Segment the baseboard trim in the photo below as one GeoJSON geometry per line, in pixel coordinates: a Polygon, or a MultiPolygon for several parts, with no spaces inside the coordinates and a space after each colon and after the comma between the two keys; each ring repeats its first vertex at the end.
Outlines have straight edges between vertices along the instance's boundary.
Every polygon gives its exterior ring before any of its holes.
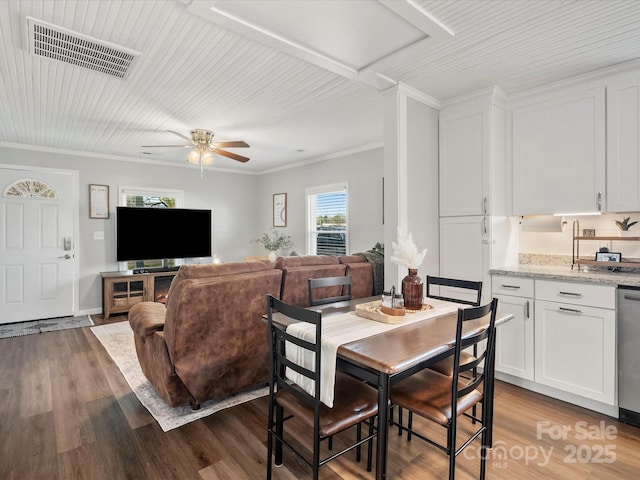
{"type": "Polygon", "coordinates": [[[495,378],[532,391],[575,405],[604,414],[617,419],[619,418],[619,409],[617,405],[610,405],[570,393],[566,392],[531,381],[500,372],[495,372],[495,378]]]}

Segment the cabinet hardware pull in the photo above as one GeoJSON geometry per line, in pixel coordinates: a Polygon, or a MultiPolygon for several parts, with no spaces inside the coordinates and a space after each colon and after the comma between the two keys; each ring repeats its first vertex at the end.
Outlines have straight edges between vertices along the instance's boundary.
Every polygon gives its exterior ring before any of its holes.
{"type": "Polygon", "coordinates": [[[597,205],[598,211],[602,211],[602,193],[600,192],[598,192],[597,199],[597,205]]]}
{"type": "Polygon", "coordinates": [[[500,286],[501,288],[512,289],[520,289],[521,287],[517,285],[515,285],[501,284],[500,286]]]}
{"type": "Polygon", "coordinates": [[[487,197],[484,197],[483,200],[483,213],[486,214],[487,214],[487,197]]]}
{"type": "Polygon", "coordinates": [[[487,233],[487,217],[483,217],[483,231],[486,236],[487,233]]]}
{"type": "Polygon", "coordinates": [[[558,307],[559,311],[567,312],[572,313],[582,314],[583,313],[581,310],[568,308],[564,307],[558,307]]]}
{"type": "Polygon", "coordinates": [[[527,319],[530,318],[530,302],[528,299],[526,302],[526,317],[527,319]]]}
{"type": "Polygon", "coordinates": [[[625,294],[624,297],[625,300],[640,301],[640,297],[627,294],[625,294]]]}
{"type": "Polygon", "coordinates": [[[571,297],[582,298],[583,296],[583,294],[579,293],[568,292],[560,291],[559,294],[561,296],[567,296],[571,297]]]}

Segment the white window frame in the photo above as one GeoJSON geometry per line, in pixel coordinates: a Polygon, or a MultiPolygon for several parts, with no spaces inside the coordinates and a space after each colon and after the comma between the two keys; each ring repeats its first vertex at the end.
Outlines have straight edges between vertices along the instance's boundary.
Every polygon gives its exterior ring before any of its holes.
{"type": "Polygon", "coordinates": [[[118,206],[127,206],[126,199],[129,195],[138,196],[163,197],[170,197],[175,198],[176,201],[175,208],[184,208],[184,191],[180,190],[157,188],[126,186],[118,186],[118,206]]]}
{"type": "Polygon", "coordinates": [[[316,214],[315,195],[344,191],[346,196],[345,200],[346,204],[346,218],[345,241],[346,255],[350,253],[349,239],[350,217],[349,212],[350,211],[348,181],[320,186],[308,187],[305,190],[306,204],[307,204],[306,213],[306,227],[305,231],[306,239],[306,254],[311,255],[316,254],[316,214]]]}

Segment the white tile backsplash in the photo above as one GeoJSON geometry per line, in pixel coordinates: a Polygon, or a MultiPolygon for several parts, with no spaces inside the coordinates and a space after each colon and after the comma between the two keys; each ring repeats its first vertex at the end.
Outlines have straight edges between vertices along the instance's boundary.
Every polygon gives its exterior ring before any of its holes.
{"type": "MultiPolygon", "coordinates": [[[[606,214],[594,216],[566,217],[562,232],[531,232],[519,231],[519,255],[526,254],[572,256],[573,221],[577,219],[579,223],[579,235],[583,234],[583,229],[596,229],[595,236],[618,236],[619,231],[614,220],[620,220],[624,217],[631,217],[631,221],[640,220],[640,212],[635,213],[615,214],[606,214]]],[[[621,252],[623,259],[640,258],[640,241],[627,241],[622,236],[620,240],[607,241],[597,240],[580,240],[580,256],[584,258],[594,256],[601,246],[606,246],[611,252],[621,252]]],[[[640,237],[640,223],[630,228],[633,235],[640,237]]]]}

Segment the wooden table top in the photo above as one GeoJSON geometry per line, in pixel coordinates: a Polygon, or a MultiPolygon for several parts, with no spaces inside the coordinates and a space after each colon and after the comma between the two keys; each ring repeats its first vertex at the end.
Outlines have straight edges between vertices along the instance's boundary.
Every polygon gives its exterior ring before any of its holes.
{"type": "MultiPolygon", "coordinates": [[[[392,375],[403,371],[422,362],[430,359],[451,349],[455,341],[457,316],[455,312],[398,327],[392,330],[341,345],[337,351],[338,357],[354,362],[359,365],[392,375]]],[[[346,313],[355,309],[355,305],[379,299],[370,297],[316,307],[312,309],[322,312],[323,316],[328,316],[346,313]]],[[[487,321],[483,319],[466,322],[463,335],[486,325],[487,321]]],[[[285,317],[278,317],[277,312],[274,316],[274,321],[286,327],[289,323],[285,317]]],[[[501,315],[499,311],[496,324],[509,320],[513,315],[501,315]]]]}
{"type": "MultiPolygon", "coordinates": [[[[385,332],[341,345],[337,351],[338,356],[374,370],[393,375],[434,357],[451,349],[455,342],[457,322],[457,311],[437,317],[420,321],[385,332]]],[[[465,323],[463,334],[482,328],[487,325],[487,321],[480,319],[465,323]]]]}

